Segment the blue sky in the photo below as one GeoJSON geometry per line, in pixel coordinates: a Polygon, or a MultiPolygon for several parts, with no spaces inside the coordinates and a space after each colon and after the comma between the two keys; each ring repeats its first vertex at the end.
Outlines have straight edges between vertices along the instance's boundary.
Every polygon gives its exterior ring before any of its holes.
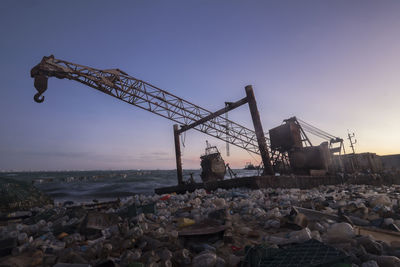
{"type": "MultiPolygon", "coordinates": [[[[399,104],[400,90],[400,1],[152,1],[141,1],[0,1],[1,60],[0,65],[1,84],[0,97],[0,170],[131,169],[175,169],[172,127],[173,122],[117,100],[83,85],[67,80],[50,79],[45,102],[39,105],[32,100],[35,90],[28,71],[44,57],[53,54],[57,58],[101,69],[119,68],[133,76],[142,79],[209,110],[216,110],[223,107],[225,101],[235,101],[245,96],[244,85],[253,84],[262,122],[265,130],[275,127],[284,119],[294,115],[335,135],[345,137],[348,129],[357,133],[357,152],[375,152],[379,154],[394,154],[400,152],[400,108],[399,104]]],[[[200,168],[199,159],[207,139],[225,152],[225,144],[195,131],[187,132],[183,158],[184,168],[200,168]]],[[[246,161],[259,161],[244,151],[231,147],[231,156],[224,158],[234,167],[243,167],[246,161]]],[[[244,106],[230,113],[230,119],[253,128],[248,108],[244,106]]]]}

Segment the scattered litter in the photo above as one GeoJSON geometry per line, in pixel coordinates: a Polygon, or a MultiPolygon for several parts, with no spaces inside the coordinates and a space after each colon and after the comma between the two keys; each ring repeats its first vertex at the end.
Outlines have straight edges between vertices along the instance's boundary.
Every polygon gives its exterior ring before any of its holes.
{"type": "Polygon", "coordinates": [[[33,262],[37,265],[65,267],[110,266],[241,266],[240,262],[248,266],[308,266],[364,266],[394,266],[399,263],[400,249],[400,209],[398,205],[400,186],[387,186],[375,187],[363,185],[344,185],[322,186],[310,190],[290,189],[219,189],[211,193],[203,189],[180,195],[175,194],[161,195],[138,195],[114,201],[79,204],[73,202],[18,209],[0,215],[0,265],[24,266],[33,262]]]}

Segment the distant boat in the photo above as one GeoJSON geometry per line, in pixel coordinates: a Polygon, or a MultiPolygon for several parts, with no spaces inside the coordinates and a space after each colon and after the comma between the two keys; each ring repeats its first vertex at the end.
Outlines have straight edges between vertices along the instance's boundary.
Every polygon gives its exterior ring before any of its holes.
{"type": "Polygon", "coordinates": [[[221,156],[220,152],[218,150],[215,146],[210,146],[208,142],[206,142],[206,145],[205,154],[200,157],[201,159],[201,164],[202,170],[201,175],[200,175],[203,182],[214,181],[219,180],[223,180],[225,175],[226,171],[225,163],[221,156]]]}
{"type": "Polygon", "coordinates": [[[259,166],[255,166],[250,162],[246,162],[246,164],[244,168],[246,170],[255,170],[259,168],[259,166]]]}

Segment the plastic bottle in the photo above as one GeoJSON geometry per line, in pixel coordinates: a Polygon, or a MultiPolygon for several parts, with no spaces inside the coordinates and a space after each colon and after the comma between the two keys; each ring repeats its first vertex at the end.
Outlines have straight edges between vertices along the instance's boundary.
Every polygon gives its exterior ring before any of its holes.
{"type": "Polygon", "coordinates": [[[90,246],[94,246],[96,244],[102,243],[105,239],[105,237],[103,236],[99,238],[94,240],[87,240],[87,244],[90,246]]]}
{"type": "Polygon", "coordinates": [[[16,230],[21,232],[22,231],[26,228],[26,226],[22,224],[17,224],[16,226],[16,230]]]}
{"type": "Polygon", "coordinates": [[[186,249],[183,249],[179,250],[174,253],[174,257],[180,264],[181,265],[189,265],[191,263],[190,252],[186,249]]]}
{"type": "Polygon", "coordinates": [[[15,256],[20,254],[27,250],[29,247],[29,243],[25,243],[25,244],[19,246],[12,249],[12,255],[15,256]]]}
{"type": "Polygon", "coordinates": [[[217,258],[216,254],[211,252],[204,252],[194,257],[192,262],[192,266],[194,267],[213,266],[216,264],[217,258]]]}
{"type": "Polygon", "coordinates": [[[135,227],[132,229],[133,235],[135,238],[139,238],[139,237],[143,236],[143,230],[139,227],[135,227]]]}
{"type": "Polygon", "coordinates": [[[28,217],[32,216],[32,212],[28,211],[18,211],[10,213],[6,216],[10,218],[15,217],[28,216],[28,217]]]}
{"type": "Polygon", "coordinates": [[[226,263],[224,259],[220,257],[217,257],[215,265],[215,267],[225,267],[226,265],[226,263]]]}
{"type": "Polygon", "coordinates": [[[299,231],[294,231],[290,233],[289,234],[289,239],[291,243],[302,243],[307,241],[311,239],[311,232],[307,227],[299,231]]]}
{"type": "Polygon", "coordinates": [[[14,239],[18,238],[18,231],[11,231],[8,233],[8,237],[11,238],[16,238],[14,239]]]}
{"type": "Polygon", "coordinates": [[[27,234],[23,232],[23,233],[18,234],[18,243],[21,245],[27,242],[28,242],[28,236],[27,234]]]}
{"type": "Polygon", "coordinates": [[[79,233],[75,233],[71,235],[65,237],[64,240],[65,241],[67,245],[69,245],[76,242],[81,241],[81,239],[82,239],[80,234],[79,233]]]}
{"type": "Polygon", "coordinates": [[[355,236],[355,233],[353,228],[350,224],[342,222],[343,223],[336,223],[331,226],[327,231],[327,234],[332,237],[345,238],[351,238],[355,236]]]}
{"type": "Polygon", "coordinates": [[[74,217],[75,218],[71,218],[66,224],[67,225],[72,225],[78,223],[80,220],[78,218],[74,217]]]}
{"type": "Polygon", "coordinates": [[[159,250],[156,252],[158,256],[159,256],[161,260],[165,261],[171,259],[172,257],[173,256],[171,251],[166,248],[162,248],[164,249],[159,250]]]}
{"type": "Polygon", "coordinates": [[[102,230],[102,233],[105,238],[109,238],[114,235],[117,235],[119,233],[119,229],[117,225],[114,225],[110,227],[102,230]]]}
{"type": "Polygon", "coordinates": [[[55,251],[55,252],[60,251],[65,248],[66,244],[65,242],[57,241],[55,240],[50,243],[49,247],[55,251]]]}
{"type": "Polygon", "coordinates": [[[157,237],[161,237],[165,235],[165,229],[163,227],[159,227],[155,232],[155,234],[157,237]]]}

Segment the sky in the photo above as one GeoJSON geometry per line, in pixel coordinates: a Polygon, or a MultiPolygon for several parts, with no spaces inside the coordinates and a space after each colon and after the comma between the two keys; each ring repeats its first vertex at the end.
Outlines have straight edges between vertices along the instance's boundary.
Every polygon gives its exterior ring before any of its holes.
{"type": "MultiPolygon", "coordinates": [[[[348,130],[357,136],[356,152],[373,152],[380,155],[400,153],[400,1],[343,0],[333,1],[284,0],[278,1],[193,1],[188,0],[178,1],[70,1],[38,0],[16,1],[2,0],[0,4],[0,87],[0,170],[82,170],[105,169],[175,169],[175,159],[172,127],[174,122],[118,100],[77,82],[50,78],[44,102],[40,104],[33,102],[33,96],[36,92],[29,70],[44,57],[53,54],[56,58],[100,69],[118,68],[137,78],[141,79],[209,110],[215,111],[223,107],[225,101],[235,102],[245,96],[244,87],[249,84],[253,86],[262,123],[265,131],[281,124],[284,119],[295,116],[334,135],[345,138],[348,130]]],[[[224,142],[196,131],[187,131],[183,149],[183,168],[200,169],[200,154],[204,152],[206,140],[219,148],[226,162],[235,168],[242,168],[248,160],[258,164],[260,157],[231,146],[231,156],[226,156],[224,142]]],[[[230,119],[253,129],[248,106],[243,106],[229,113],[230,119]]],[[[349,152],[349,144],[346,139],[346,148],[349,152]]]]}

